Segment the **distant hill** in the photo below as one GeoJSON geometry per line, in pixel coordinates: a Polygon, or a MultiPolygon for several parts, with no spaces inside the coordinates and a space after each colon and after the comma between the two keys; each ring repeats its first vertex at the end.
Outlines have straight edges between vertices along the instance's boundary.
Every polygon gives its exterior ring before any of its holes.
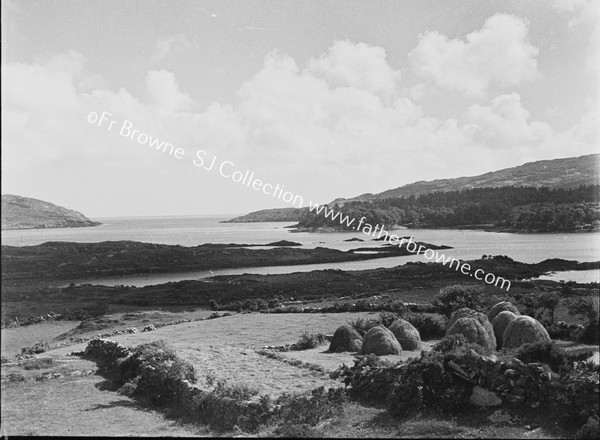
{"type": "Polygon", "coordinates": [[[97,226],[101,223],[90,220],[79,212],[36,199],[7,194],[2,196],[2,216],[1,227],[3,230],[14,229],[31,229],[54,228],[85,227],[97,226]]]}
{"type": "Polygon", "coordinates": [[[242,223],[265,222],[295,222],[300,221],[307,212],[309,208],[303,208],[299,209],[295,208],[283,208],[279,209],[267,209],[249,213],[249,214],[226,221],[221,222],[224,223],[242,223]]]}
{"type": "Polygon", "coordinates": [[[581,185],[594,185],[600,182],[600,153],[577,157],[530,162],[520,166],[487,173],[478,176],[447,179],[439,179],[431,181],[420,181],[376,194],[366,194],[350,199],[336,199],[337,204],[342,204],[346,201],[383,199],[387,198],[415,196],[440,191],[459,191],[476,188],[503,187],[508,186],[562,188],[568,189],[577,187],[581,185]]]}
{"type": "MultiPolygon", "coordinates": [[[[569,189],[577,188],[581,185],[597,185],[600,181],[600,154],[591,154],[586,156],[530,162],[516,167],[486,173],[478,176],[428,181],[420,181],[376,194],[367,193],[350,199],[337,198],[327,205],[331,206],[336,205],[340,207],[349,202],[416,196],[437,192],[462,191],[477,188],[510,187],[558,188],[569,189]]],[[[281,209],[268,209],[255,212],[230,220],[231,222],[303,221],[308,213],[308,208],[285,208],[281,209]]]]}

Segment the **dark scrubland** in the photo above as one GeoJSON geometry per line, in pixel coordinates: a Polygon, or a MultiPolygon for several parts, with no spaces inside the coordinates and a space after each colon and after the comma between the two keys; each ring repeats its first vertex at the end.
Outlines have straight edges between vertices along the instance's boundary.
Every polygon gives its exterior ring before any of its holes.
{"type": "MultiPolygon", "coordinates": [[[[406,247],[390,246],[375,248],[376,254],[357,253],[360,249],[345,251],[320,247],[313,249],[302,249],[287,247],[299,245],[292,242],[276,242],[265,246],[277,246],[272,249],[248,249],[259,245],[235,244],[205,244],[193,247],[135,242],[131,241],[109,241],[98,243],[49,242],[40,245],[20,247],[12,246],[2,246],[2,282],[42,280],[47,281],[70,280],[81,280],[113,276],[211,270],[225,268],[245,267],[278,266],[355,261],[413,254],[406,247]]],[[[449,247],[418,242],[414,242],[429,249],[448,249],[449,247]]]]}

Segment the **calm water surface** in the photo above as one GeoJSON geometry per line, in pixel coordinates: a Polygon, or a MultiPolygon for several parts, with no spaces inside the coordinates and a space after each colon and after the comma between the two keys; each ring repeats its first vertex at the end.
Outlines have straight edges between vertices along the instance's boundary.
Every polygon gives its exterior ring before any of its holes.
{"type": "MultiPolygon", "coordinates": [[[[92,242],[126,240],[188,246],[211,243],[265,244],[283,239],[301,243],[305,248],[326,247],[343,250],[382,245],[369,236],[361,233],[293,233],[285,227],[294,223],[218,223],[233,217],[213,216],[183,216],[171,217],[95,218],[104,224],[98,227],[34,230],[2,231],[2,245],[20,246],[35,245],[50,241],[92,242]],[[345,242],[354,237],[364,240],[364,242],[345,242]]],[[[460,259],[474,259],[486,255],[506,255],[518,261],[536,263],[549,258],[559,258],[581,261],[600,261],[600,233],[538,234],[516,234],[466,230],[442,230],[414,229],[394,231],[399,236],[413,235],[415,241],[452,246],[453,249],[439,251],[449,257],[460,259]]],[[[356,270],[396,266],[411,261],[429,261],[420,255],[354,262],[308,265],[229,269],[177,274],[124,277],[101,280],[104,285],[146,285],[186,279],[198,279],[220,274],[261,273],[285,273],[323,269],[335,269],[356,270]]],[[[577,271],[549,274],[546,279],[563,280],[571,279],[582,282],[599,281],[600,271],[577,271]]]]}

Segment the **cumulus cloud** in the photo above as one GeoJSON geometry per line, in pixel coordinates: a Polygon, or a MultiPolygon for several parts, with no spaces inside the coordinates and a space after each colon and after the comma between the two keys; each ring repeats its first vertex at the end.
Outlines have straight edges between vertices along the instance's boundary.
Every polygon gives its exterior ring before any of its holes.
{"type": "MultiPolygon", "coordinates": [[[[214,185],[219,185],[219,198],[230,190],[232,204],[248,189],[238,185],[225,191],[222,177],[207,183],[210,173],[201,173],[190,163],[197,148],[255,172],[266,181],[282,184],[309,199],[323,203],[339,196],[351,196],[368,191],[394,187],[411,181],[483,172],[554,154],[587,154],[596,148],[593,111],[573,128],[557,134],[545,122],[533,121],[517,93],[500,94],[487,102],[479,102],[453,118],[434,117],[414,100],[423,91],[406,87],[404,92],[397,87],[399,74],[386,60],[383,48],[337,41],[328,52],[300,67],[290,55],[268,53],[261,68],[238,89],[235,103],[213,102],[202,110],[179,85],[172,71],[150,71],[145,79],[148,96],[137,96],[125,89],[109,90],[86,69],[84,57],[74,52],[37,63],[11,63],[3,67],[3,157],[9,160],[2,180],[13,185],[32,185],[31,172],[69,192],[71,186],[61,182],[62,176],[89,182],[92,177],[112,179],[109,188],[98,183],[95,197],[137,197],[142,205],[149,191],[166,206],[176,201],[170,189],[184,192],[186,198],[215,197],[214,185]],[[86,121],[89,111],[108,111],[116,121],[129,120],[137,128],[186,150],[186,160],[174,160],[107,129],[86,121]]],[[[257,198],[261,207],[281,206],[281,202],[257,198]]],[[[479,44],[474,36],[458,46],[479,44]]],[[[257,207],[236,204],[240,212],[257,207]]]]}
{"type": "Polygon", "coordinates": [[[504,88],[517,85],[535,78],[539,75],[536,58],[539,50],[529,42],[527,22],[516,16],[504,14],[496,14],[487,20],[481,29],[466,35],[465,39],[451,39],[435,31],[430,31],[420,36],[419,43],[409,54],[409,59],[414,70],[417,74],[441,87],[460,92],[472,97],[485,97],[491,87],[504,88]]]}
{"type": "Polygon", "coordinates": [[[318,58],[309,60],[308,70],[315,76],[324,78],[334,87],[351,87],[363,89],[375,93],[388,95],[394,92],[397,82],[400,77],[400,72],[391,68],[386,59],[386,53],[383,48],[362,43],[354,44],[348,41],[336,41],[327,53],[318,58]]]}
{"type": "Polygon", "coordinates": [[[529,113],[522,105],[519,94],[514,93],[496,96],[489,106],[477,105],[470,106],[466,113],[466,128],[476,142],[488,147],[506,149],[514,147],[520,147],[535,148],[548,139],[552,133],[550,126],[544,122],[529,121],[529,113]]]}

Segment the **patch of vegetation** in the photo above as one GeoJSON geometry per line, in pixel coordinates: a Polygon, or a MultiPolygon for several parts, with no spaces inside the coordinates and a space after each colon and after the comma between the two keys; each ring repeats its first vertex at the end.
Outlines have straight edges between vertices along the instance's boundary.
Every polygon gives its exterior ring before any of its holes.
{"type": "Polygon", "coordinates": [[[593,351],[586,351],[582,353],[572,354],[559,347],[553,341],[538,342],[525,344],[516,349],[509,352],[518,359],[526,363],[546,363],[554,372],[559,372],[568,370],[572,368],[576,362],[584,361],[593,355],[593,351]]]}
{"type": "Polygon", "coordinates": [[[220,396],[240,400],[249,400],[254,396],[259,394],[260,390],[257,388],[247,384],[239,383],[230,383],[223,379],[219,379],[212,374],[206,375],[206,381],[209,386],[213,388],[214,393],[220,396]]]}
{"type": "Polygon", "coordinates": [[[301,336],[299,340],[293,346],[293,350],[305,350],[315,348],[327,342],[326,335],[321,333],[313,334],[309,334],[308,332],[304,332],[301,336]]]}
{"type": "Polygon", "coordinates": [[[449,318],[454,311],[463,308],[470,308],[477,311],[483,311],[483,304],[482,297],[485,289],[480,285],[457,284],[443,287],[433,299],[433,304],[439,312],[449,318]]]}
{"type": "Polygon", "coordinates": [[[443,316],[436,317],[435,315],[419,313],[408,313],[404,318],[418,330],[422,340],[439,339],[445,336],[447,319],[443,316]]]}
{"type": "Polygon", "coordinates": [[[44,352],[50,349],[49,343],[45,342],[39,342],[30,347],[25,347],[21,349],[21,354],[24,355],[30,355],[39,354],[44,352]]]}
{"type": "Polygon", "coordinates": [[[37,358],[31,359],[24,361],[22,365],[25,370],[37,370],[49,368],[55,365],[54,358],[50,357],[45,358],[37,358]]]}

